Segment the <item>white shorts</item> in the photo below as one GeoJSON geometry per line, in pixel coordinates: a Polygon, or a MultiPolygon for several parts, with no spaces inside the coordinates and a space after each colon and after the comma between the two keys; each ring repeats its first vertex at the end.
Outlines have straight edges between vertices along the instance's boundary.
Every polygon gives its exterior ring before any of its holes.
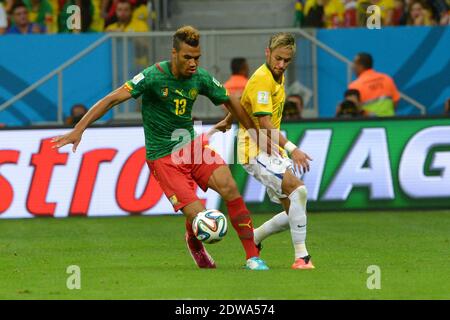
{"type": "Polygon", "coordinates": [[[281,185],[282,185],[283,176],[287,170],[293,170],[292,160],[288,158],[283,158],[280,156],[268,155],[267,153],[261,152],[259,155],[252,159],[250,159],[250,163],[246,164],[242,164],[247,173],[253,176],[267,188],[267,193],[271,201],[276,203],[280,203],[280,198],[287,198],[287,195],[283,194],[281,185]]]}

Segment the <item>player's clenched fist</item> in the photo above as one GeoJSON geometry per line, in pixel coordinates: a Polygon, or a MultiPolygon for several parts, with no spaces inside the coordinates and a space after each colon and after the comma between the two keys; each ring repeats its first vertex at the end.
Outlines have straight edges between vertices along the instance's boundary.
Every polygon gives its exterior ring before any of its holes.
{"type": "Polygon", "coordinates": [[[81,140],[82,134],[83,132],[75,129],[64,135],[53,138],[52,141],[54,144],[53,148],[59,148],[64,146],[68,144],[73,144],[72,151],[75,153],[78,146],[81,140]]]}

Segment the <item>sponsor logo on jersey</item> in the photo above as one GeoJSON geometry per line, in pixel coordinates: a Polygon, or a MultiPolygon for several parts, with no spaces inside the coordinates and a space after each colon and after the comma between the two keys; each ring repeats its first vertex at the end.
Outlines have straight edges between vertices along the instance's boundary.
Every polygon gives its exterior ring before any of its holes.
{"type": "Polygon", "coordinates": [[[136,85],[145,78],[143,74],[141,73],[138,74],[133,78],[131,82],[136,85]]]}
{"type": "Polygon", "coordinates": [[[169,94],[169,90],[168,87],[162,87],[161,90],[161,96],[165,98],[167,98],[169,94]]]}
{"type": "Polygon", "coordinates": [[[265,91],[258,91],[257,96],[257,103],[262,104],[268,104],[269,102],[269,92],[265,91]]]}
{"type": "Polygon", "coordinates": [[[175,92],[176,93],[181,96],[184,97],[183,90],[182,89],[180,90],[181,89],[176,89],[175,92]]]}

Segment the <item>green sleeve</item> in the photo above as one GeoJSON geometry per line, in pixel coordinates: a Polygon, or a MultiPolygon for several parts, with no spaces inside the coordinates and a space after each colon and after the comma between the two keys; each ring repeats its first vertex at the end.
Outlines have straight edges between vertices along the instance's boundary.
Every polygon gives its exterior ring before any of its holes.
{"type": "Polygon", "coordinates": [[[229,95],[228,97],[227,91],[221,83],[207,72],[203,69],[202,84],[202,89],[201,94],[207,96],[215,105],[219,105],[229,100],[229,95]]]}
{"type": "Polygon", "coordinates": [[[143,71],[135,76],[131,79],[126,82],[125,85],[126,89],[129,91],[133,98],[137,98],[144,93],[144,91],[148,89],[150,82],[150,78],[151,74],[150,72],[150,68],[148,68],[143,71]]]}

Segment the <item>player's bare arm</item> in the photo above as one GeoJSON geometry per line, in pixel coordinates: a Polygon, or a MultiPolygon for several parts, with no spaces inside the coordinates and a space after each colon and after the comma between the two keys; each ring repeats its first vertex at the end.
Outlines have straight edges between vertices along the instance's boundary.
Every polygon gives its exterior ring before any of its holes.
{"type": "Polygon", "coordinates": [[[295,168],[301,172],[306,172],[310,170],[309,161],[313,159],[309,157],[309,155],[301,151],[297,146],[293,144],[283,136],[279,130],[273,126],[270,115],[263,116],[259,116],[258,119],[260,128],[266,129],[268,133],[275,133],[275,136],[277,136],[280,146],[286,150],[293,161],[295,168]]]}
{"type": "Polygon", "coordinates": [[[86,114],[68,134],[56,137],[51,141],[55,143],[54,148],[59,148],[64,146],[68,144],[73,144],[72,152],[75,152],[81,140],[83,132],[87,127],[100,118],[113,107],[131,98],[131,95],[126,88],[122,86],[109,94],[100,100],[92,107],[89,110],[86,114]]]}
{"type": "Polygon", "coordinates": [[[237,119],[248,131],[251,138],[258,143],[258,146],[268,154],[278,154],[278,149],[273,143],[268,135],[260,135],[259,130],[255,125],[248,114],[241,105],[238,99],[235,97],[230,96],[230,100],[224,104],[230,112],[231,115],[227,115],[227,117],[222,121],[227,121],[226,126],[228,125],[228,121],[232,122],[233,117],[237,119]]]}
{"type": "Polygon", "coordinates": [[[233,115],[230,113],[228,113],[224,119],[223,119],[215,125],[211,133],[212,134],[218,131],[223,132],[225,132],[230,129],[233,121],[233,115]]]}
{"type": "Polygon", "coordinates": [[[231,122],[232,122],[233,117],[237,119],[247,130],[252,129],[257,130],[256,126],[255,125],[247,113],[241,106],[239,101],[236,97],[230,96],[228,101],[224,103],[224,104],[229,111],[230,112],[224,120],[231,122]]]}

